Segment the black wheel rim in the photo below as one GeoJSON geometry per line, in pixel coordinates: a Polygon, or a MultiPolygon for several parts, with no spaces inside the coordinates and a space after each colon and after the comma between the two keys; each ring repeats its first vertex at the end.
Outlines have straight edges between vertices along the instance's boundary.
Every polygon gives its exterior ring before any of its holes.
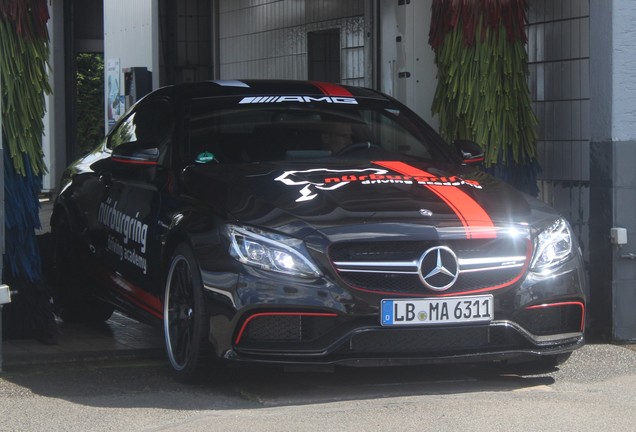
{"type": "Polygon", "coordinates": [[[188,262],[184,257],[180,256],[174,259],[170,270],[166,292],[164,311],[164,323],[168,353],[170,361],[175,369],[180,370],[185,368],[189,360],[192,348],[195,325],[195,314],[193,292],[193,283],[188,262]]]}

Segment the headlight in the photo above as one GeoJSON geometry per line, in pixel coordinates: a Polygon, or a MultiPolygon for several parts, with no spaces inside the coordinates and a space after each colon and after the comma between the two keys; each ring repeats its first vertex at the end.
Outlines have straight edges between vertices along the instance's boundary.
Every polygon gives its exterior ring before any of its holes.
{"type": "Polygon", "coordinates": [[[544,272],[568,260],[572,256],[573,241],[570,227],[564,219],[560,218],[538,235],[536,242],[535,254],[531,266],[531,270],[537,272],[544,272]]]}
{"type": "Polygon", "coordinates": [[[229,254],[242,263],[252,265],[266,270],[307,278],[320,276],[320,272],[306,255],[304,244],[301,240],[247,227],[232,225],[228,225],[226,231],[230,241],[229,254]]]}

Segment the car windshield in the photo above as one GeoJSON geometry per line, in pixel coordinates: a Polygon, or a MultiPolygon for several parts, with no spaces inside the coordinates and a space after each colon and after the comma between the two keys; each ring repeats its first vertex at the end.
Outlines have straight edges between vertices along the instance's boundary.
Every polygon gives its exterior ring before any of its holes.
{"type": "Polygon", "coordinates": [[[371,99],[358,99],[353,103],[329,103],[323,102],[301,103],[254,103],[248,104],[230,103],[227,99],[208,98],[193,101],[190,114],[187,158],[199,162],[212,158],[221,163],[240,163],[341,157],[363,157],[370,152],[396,153],[421,160],[454,161],[442,139],[427,125],[407,110],[386,101],[371,99]]]}

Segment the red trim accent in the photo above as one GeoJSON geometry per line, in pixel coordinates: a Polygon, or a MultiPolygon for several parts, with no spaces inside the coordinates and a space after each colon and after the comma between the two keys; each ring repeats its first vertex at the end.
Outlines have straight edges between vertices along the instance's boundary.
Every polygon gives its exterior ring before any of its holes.
{"type": "Polygon", "coordinates": [[[581,307],[581,320],[580,331],[583,332],[585,327],[585,306],[583,302],[569,301],[571,302],[565,302],[549,303],[531,306],[530,306],[525,309],[537,309],[551,307],[571,306],[573,305],[581,307]]]}
{"type": "Polygon", "coordinates": [[[126,298],[131,302],[135,304],[142,309],[160,319],[163,319],[163,306],[161,300],[138,287],[129,283],[115,274],[110,274],[109,278],[113,281],[113,286],[126,298]]]}
{"type": "Polygon", "coordinates": [[[333,313],[315,313],[293,312],[268,312],[266,313],[257,313],[252,315],[246,319],[241,328],[235,340],[235,345],[238,345],[247,326],[253,319],[257,317],[270,316],[297,316],[320,317],[337,317],[337,314],[333,313]]]}
{"type": "Polygon", "coordinates": [[[348,90],[338,84],[322,82],[315,81],[311,81],[311,85],[312,84],[322,91],[325,95],[330,96],[334,96],[339,97],[337,96],[349,97],[354,96],[348,90]]]}
{"type": "Polygon", "coordinates": [[[114,157],[110,159],[115,162],[134,165],[147,165],[154,166],[158,165],[158,163],[153,161],[139,161],[127,159],[117,158],[115,158],[114,157]]]}
{"type": "Polygon", "coordinates": [[[127,300],[152,315],[163,320],[163,304],[159,298],[126,281],[121,277],[104,266],[98,264],[93,270],[98,273],[98,280],[104,281],[107,285],[108,290],[112,290],[116,291],[120,294],[127,300]]]}
{"type": "MultiPolygon", "coordinates": [[[[463,224],[467,239],[481,239],[496,238],[496,233],[493,222],[484,209],[472,198],[466,193],[457,187],[453,186],[424,185],[445,202],[454,212],[463,224]]],[[[381,166],[402,174],[414,177],[421,176],[434,177],[433,175],[423,170],[418,169],[400,161],[373,161],[374,164],[381,166]]]]}
{"type": "Polygon", "coordinates": [[[473,164],[483,162],[485,159],[485,157],[481,157],[479,158],[475,158],[464,160],[465,163],[469,164],[473,164]]]}

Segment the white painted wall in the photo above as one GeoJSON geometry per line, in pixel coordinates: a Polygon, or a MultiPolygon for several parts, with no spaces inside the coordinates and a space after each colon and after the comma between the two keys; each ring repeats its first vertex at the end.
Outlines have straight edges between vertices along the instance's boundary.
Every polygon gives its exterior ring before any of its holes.
{"type": "Polygon", "coordinates": [[[49,83],[54,92],[50,95],[45,97],[47,111],[43,119],[44,133],[42,140],[42,146],[44,154],[44,160],[49,172],[43,176],[43,192],[52,192],[59,186],[59,181],[66,166],[66,127],[65,94],[65,78],[64,19],[64,0],[49,3],[50,20],[48,26],[50,42],[49,68],[49,83]]]}
{"type": "Polygon", "coordinates": [[[636,2],[632,0],[613,0],[613,12],[612,35],[614,48],[612,56],[613,88],[612,141],[636,141],[635,117],[636,113],[636,29],[634,25],[636,18],[636,2]]]}
{"type": "MultiPolygon", "coordinates": [[[[145,67],[152,72],[153,89],[158,88],[159,78],[159,44],[158,11],[158,0],[104,0],[104,61],[106,66],[109,59],[119,59],[121,69],[132,67],[145,67]]],[[[123,72],[120,72],[120,82],[123,83],[123,72]]],[[[124,89],[122,84],[121,90],[123,94],[124,89]]],[[[109,95],[105,94],[107,101],[109,95]]]]}
{"type": "Polygon", "coordinates": [[[381,0],[380,8],[381,32],[381,56],[380,60],[381,70],[381,91],[395,97],[415,111],[437,130],[440,121],[431,115],[431,107],[437,84],[437,68],[434,62],[434,53],[428,42],[428,36],[430,25],[432,0],[417,0],[400,6],[396,0],[381,0]],[[399,73],[410,73],[410,77],[399,78],[399,73]],[[401,41],[396,40],[401,37],[401,41]]]}

